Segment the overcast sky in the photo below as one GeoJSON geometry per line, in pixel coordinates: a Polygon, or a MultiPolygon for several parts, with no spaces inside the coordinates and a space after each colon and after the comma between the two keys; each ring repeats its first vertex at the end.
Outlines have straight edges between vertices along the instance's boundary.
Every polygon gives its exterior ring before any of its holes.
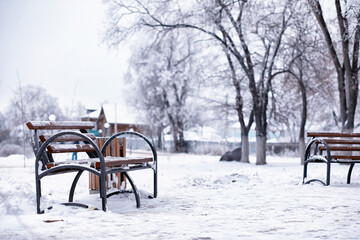
{"type": "Polygon", "coordinates": [[[15,89],[19,86],[18,73],[23,86],[30,84],[42,86],[46,89],[48,94],[57,97],[61,107],[68,106],[73,102],[81,102],[88,107],[99,107],[104,101],[121,103],[122,78],[127,69],[127,60],[130,52],[121,47],[119,51],[110,50],[101,41],[105,17],[104,7],[101,0],[0,0],[0,109],[1,113],[7,107],[15,89]]]}

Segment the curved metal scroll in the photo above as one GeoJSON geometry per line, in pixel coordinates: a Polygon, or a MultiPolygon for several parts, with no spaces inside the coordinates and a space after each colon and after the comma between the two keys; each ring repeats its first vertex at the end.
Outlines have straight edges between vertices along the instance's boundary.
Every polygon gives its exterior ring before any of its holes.
{"type": "MultiPolygon", "coordinates": [[[[134,193],[136,202],[136,206],[138,209],[141,205],[140,200],[140,196],[137,188],[132,179],[128,174],[127,172],[123,172],[123,173],[128,180],[131,185],[131,186],[133,190],[133,194],[134,193]]],[[[121,191],[116,191],[111,193],[107,195],[107,198],[111,197],[111,196],[119,194],[125,192],[120,190],[121,191]]]]}
{"type": "Polygon", "coordinates": [[[347,184],[350,184],[351,180],[351,176],[353,168],[355,164],[356,163],[351,163],[350,167],[349,168],[347,179],[347,184]]]}

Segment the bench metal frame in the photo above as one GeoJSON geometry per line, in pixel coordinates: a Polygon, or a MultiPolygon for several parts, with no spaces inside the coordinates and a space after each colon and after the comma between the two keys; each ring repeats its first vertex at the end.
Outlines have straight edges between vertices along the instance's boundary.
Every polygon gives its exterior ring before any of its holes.
{"type": "Polygon", "coordinates": [[[109,194],[106,193],[106,175],[113,173],[120,173],[124,175],[131,185],[136,201],[136,206],[140,208],[140,198],[139,193],[134,182],[127,172],[146,169],[152,169],[154,173],[153,178],[153,197],[157,198],[157,153],[155,148],[151,142],[143,135],[139,133],[130,131],[120,132],[113,135],[107,140],[101,150],[91,138],[83,134],[86,130],[82,129],[78,132],[70,131],[64,131],[54,134],[43,143],[39,140],[38,129],[30,129],[34,131],[32,138],[32,140],[35,156],[36,154],[35,165],[36,195],[37,213],[45,213],[40,207],[41,197],[41,179],[47,176],[69,172],[77,172],[70,188],[68,202],[62,204],[69,206],[75,206],[88,208],[88,206],[84,204],[74,202],[74,195],[77,183],[84,171],[87,171],[98,176],[100,180],[100,196],[102,203],[102,210],[106,212],[107,206],[107,198],[125,191],[122,190],[116,191],[109,194]],[[152,164],[148,163],[125,165],[107,168],[106,163],[105,152],[108,145],[116,138],[125,135],[132,135],[140,138],[145,141],[152,151],[153,159],[152,164]],[[91,167],[87,164],[80,164],[76,162],[56,165],[50,168],[47,168],[46,163],[51,161],[51,156],[47,151],[47,147],[57,138],[64,136],[65,135],[74,135],[81,138],[86,144],[90,144],[95,150],[92,152],[88,152],[89,158],[98,158],[100,162],[100,168],[98,169],[91,167]]]}

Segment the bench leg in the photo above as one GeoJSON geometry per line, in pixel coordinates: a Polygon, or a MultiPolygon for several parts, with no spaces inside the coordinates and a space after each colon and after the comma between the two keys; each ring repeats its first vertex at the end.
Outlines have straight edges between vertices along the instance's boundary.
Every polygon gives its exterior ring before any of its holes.
{"type": "Polygon", "coordinates": [[[41,184],[40,179],[38,179],[37,175],[36,178],[36,196],[37,212],[39,214],[44,213],[44,212],[40,210],[40,206],[41,190],[41,184]]]}
{"type": "Polygon", "coordinates": [[[152,197],[156,198],[157,196],[157,173],[158,172],[154,171],[154,196],[152,197]]]}
{"type": "MultiPolygon", "coordinates": [[[[73,199],[76,186],[81,176],[84,171],[85,170],[80,170],[76,175],[73,181],[69,195],[69,201],[68,203],[64,203],[63,205],[68,206],[75,206],[79,207],[88,208],[88,206],[84,204],[77,203],[73,203],[73,199]]],[[[101,196],[102,202],[102,210],[105,211],[106,211],[106,196],[104,201],[104,197],[102,197],[101,196]]],[[[95,208],[96,210],[98,209],[96,208],[95,208]]]]}
{"type": "Polygon", "coordinates": [[[75,177],[72,184],[69,195],[69,200],[67,201],[72,202],[73,202],[74,192],[79,179],[84,171],[85,170],[80,170],[75,177]]]}
{"type": "Polygon", "coordinates": [[[128,174],[127,172],[124,172],[125,177],[126,177],[131,185],[132,188],[135,196],[136,201],[136,205],[138,209],[141,206],[140,201],[139,193],[138,192],[137,188],[134,183],[132,179],[128,174]]]}
{"type": "Polygon", "coordinates": [[[106,192],[106,179],[104,174],[103,176],[99,176],[100,182],[100,197],[102,200],[102,210],[105,211],[106,211],[106,205],[107,201],[106,192]]]}
{"type": "Polygon", "coordinates": [[[106,211],[106,205],[107,201],[106,203],[106,197],[102,197],[102,210],[105,211],[106,211]]]}
{"type": "Polygon", "coordinates": [[[356,163],[351,163],[348,173],[347,180],[347,184],[350,184],[351,180],[351,176],[353,168],[355,164],[356,163]]]}
{"type": "Polygon", "coordinates": [[[305,159],[304,165],[303,174],[303,179],[302,183],[305,184],[305,180],[307,177],[307,169],[308,163],[305,159]]]}
{"type": "Polygon", "coordinates": [[[328,159],[327,162],[327,171],[326,180],[326,184],[324,185],[328,185],[326,186],[330,185],[330,179],[331,165],[331,160],[328,159]]]}

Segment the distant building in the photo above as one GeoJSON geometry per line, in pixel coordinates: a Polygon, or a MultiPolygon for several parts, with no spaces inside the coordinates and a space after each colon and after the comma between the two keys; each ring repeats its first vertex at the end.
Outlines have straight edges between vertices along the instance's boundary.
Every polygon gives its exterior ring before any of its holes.
{"type": "Polygon", "coordinates": [[[83,121],[90,121],[96,123],[99,117],[100,111],[101,110],[93,109],[87,109],[87,114],[80,119],[83,121]]]}
{"type": "Polygon", "coordinates": [[[134,131],[142,133],[146,135],[150,134],[150,126],[144,122],[144,115],[145,114],[135,108],[119,104],[103,104],[100,110],[95,110],[89,111],[87,115],[81,118],[83,122],[84,121],[93,121],[96,125],[96,129],[94,129],[94,133],[98,136],[110,136],[116,132],[133,130],[134,131]]]}

